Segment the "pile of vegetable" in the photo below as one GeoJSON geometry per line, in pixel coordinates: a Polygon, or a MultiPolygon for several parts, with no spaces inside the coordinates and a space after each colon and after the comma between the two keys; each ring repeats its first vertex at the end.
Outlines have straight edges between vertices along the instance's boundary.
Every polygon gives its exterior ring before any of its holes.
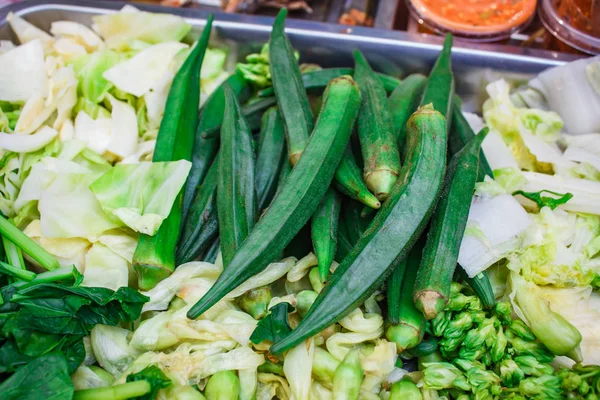
{"type": "Polygon", "coordinates": [[[213,18],[209,16],[200,37],[193,37],[188,22],[174,15],[152,14],[128,7],[117,13],[94,17],[92,28],[66,20],[52,23],[50,35],[13,14],[8,20],[21,44],[0,43],[0,328],[0,392],[3,399],[309,399],[597,399],[600,392],[600,353],[597,349],[600,226],[600,124],[595,112],[578,120],[563,97],[576,88],[593,104],[600,104],[599,59],[587,59],[547,71],[513,91],[504,79],[489,84],[482,117],[462,111],[452,72],[450,35],[427,77],[416,73],[402,79],[375,72],[362,52],[354,50],[354,68],[328,68],[303,63],[284,32],[286,9],[275,18],[269,42],[234,67],[226,49],[209,46],[213,18]],[[582,78],[561,92],[568,75],[582,78]]]}

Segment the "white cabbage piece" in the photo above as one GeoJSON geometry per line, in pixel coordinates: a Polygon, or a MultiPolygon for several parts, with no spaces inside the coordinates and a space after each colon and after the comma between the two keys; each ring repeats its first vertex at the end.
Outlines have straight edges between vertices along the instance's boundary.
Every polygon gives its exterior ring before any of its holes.
{"type": "Polygon", "coordinates": [[[345,317],[340,320],[339,323],[342,327],[350,331],[357,332],[371,332],[379,330],[384,325],[383,317],[379,314],[364,314],[360,308],[356,308],[345,317]]]}
{"type": "Polygon", "coordinates": [[[45,147],[58,136],[58,132],[54,129],[44,125],[34,133],[30,135],[26,135],[15,133],[9,134],[0,132],[0,149],[21,153],[27,153],[37,151],[45,147]]]}
{"type": "Polygon", "coordinates": [[[116,155],[122,158],[130,156],[137,150],[138,138],[138,127],[136,114],[134,108],[130,105],[116,99],[113,96],[107,95],[112,107],[111,114],[111,139],[107,146],[107,150],[116,155]]]}
{"type": "Polygon", "coordinates": [[[297,400],[309,400],[309,396],[312,379],[312,369],[314,350],[314,340],[311,338],[306,341],[300,343],[288,351],[284,360],[283,370],[286,378],[289,383],[293,398],[297,400]]]}
{"type": "Polygon", "coordinates": [[[258,376],[257,369],[242,369],[238,371],[238,376],[240,383],[240,387],[239,400],[254,400],[258,384],[258,376]]]}
{"type": "Polygon", "coordinates": [[[333,400],[333,395],[331,391],[320,383],[318,381],[314,380],[311,385],[310,392],[309,394],[311,399],[318,400],[333,400]]]}
{"type": "Polygon", "coordinates": [[[475,196],[472,202],[466,229],[459,251],[458,263],[463,267],[469,276],[473,277],[507,255],[520,247],[522,242],[522,235],[531,222],[530,217],[514,197],[507,194],[502,194],[488,199],[479,199],[475,196]]]}
{"type": "Polygon", "coordinates": [[[230,292],[225,298],[235,298],[250,290],[272,283],[286,274],[293,268],[297,261],[294,257],[289,257],[277,262],[271,263],[261,272],[248,279],[237,288],[230,292]]]}
{"type": "Polygon", "coordinates": [[[123,373],[138,356],[139,352],[134,347],[129,345],[127,337],[131,333],[127,329],[99,324],[92,329],[90,336],[92,346],[94,354],[100,366],[116,378],[120,377],[123,373]]]}
{"type": "Polygon", "coordinates": [[[111,250],[106,246],[100,243],[95,243],[87,253],[85,260],[85,268],[83,273],[84,277],[82,283],[83,286],[96,287],[105,287],[116,291],[118,288],[128,286],[129,278],[129,264],[125,259],[111,250]]]}
{"type": "Polygon", "coordinates": [[[595,85],[590,80],[586,70],[590,65],[597,64],[600,60],[599,56],[571,62],[564,65],[548,69],[539,74],[535,81],[530,83],[541,89],[551,109],[557,111],[565,123],[568,133],[575,135],[600,132],[600,114],[592,110],[600,109],[600,94],[595,89],[595,85]]]}
{"type": "Polygon", "coordinates": [[[129,156],[124,158],[121,162],[121,164],[134,164],[139,163],[143,161],[150,161],[156,144],[156,140],[148,140],[138,143],[137,149],[135,153],[129,156]]]}
{"type": "Polygon", "coordinates": [[[290,282],[297,282],[309,273],[310,269],[318,264],[318,261],[315,255],[311,252],[296,263],[287,274],[287,280],[290,282]]]}
{"type": "Polygon", "coordinates": [[[200,379],[202,379],[210,376],[220,371],[248,369],[252,369],[256,368],[265,362],[264,356],[255,352],[249,348],[245,347],[239,347],[225,353],[219,353],[206,357],[205,362],[194,366],[192,375],[200,379]]]}
{"type": "Polygon", "coordinates": [[[170,42],[160,43],[149,47],[143,50],[128,60],[121,62],[104,72],[103,77],[114,84],[117,88],[127,93],[140,97],[148,93],[152,90],[156,90],[171,82],[170,80],[165,83],[163,80],[166,73],[172,80],[173,76],[169,71],[169,67],[173,61],[175,55],[188,46],[179,42],[171,41],[170,42]]]}
{"type": "Polygon", "coordinates": [[[558,206],[558,208],[568,211],[595,214],[600,214],[600,183],[591,180],[567,178],[556,175],[550,175],[527,171],[523,171],[523,175],[527,182],[522,189],[526,192],[538,192],[543,190],[547,190],[563,194],[567,193],[571,193],[574,197],[565,203],[558,206]]]}
{"type": "Polygon", "coordinates": [[[20,17],[11,12],[10,11],[6,18],[13,31],[16,35],[20,43],[23,44],[36,40],[40,40],[43,45],[44,50],[48,52],[51,50],[54,40],[52,36],[20,17]]]}
{"type": "Polygon", "coordinates": [[[140,41],[152,44],[173,41],[179,41],[185,37],[192,27],[181,17],[170,14],[153,13],[140,11],[131,7],[112,14],[102,15],[93,17],[93,28],[105,41],[108,47],[113,48],[119,48],[124,46],[128,46],[134,41],[140,41]]]}
{"type": "Polygon", "coordinates": [[[85,25],[71,21],[57,21],[52,22],[50,32],[56,37],[64,37],[69,38],[85,48],[86,52],[92,52],[100,50],[105,46],[102,40],[98,35],[85,25]]]}
{"type": "Polygon", "coordinates": [[[282,377],[276,374],[264,373],[258,373],[258,379],[259,383],[256,398],[258,400],[270,400],[274,398],[281,400],[289,400],[291,397],[291,393],[288,382],[282,377]]]}
{"type": "Polygon", "coordinates": [[[59,129],[64,121],[70,117],[71,111],[77,101],[77,80],[74,72],[71,66],[56,69],[52,74],[49,80],[49,88],[46,99],[40,92],[34,93],[27,101],[24,106],[15,127],[16,132],[22,134],[29,134],[35,131],[47,121],[49,121],[51,116],[56,112],[57,114],[52,125],[53,129],[59,129]]]}
{"type": "Polygon", "coordinates": [[[170,302],[177,293],[193,278],[199,278],[204,277],[210,279],[213,283],[222,271],[222,268],[206,262],[191,262],[179,266],[171,275],[160,282],[153,289],[141,293],[150,298],[149,301],[144,304],[143,311],[155,311],[166,310],[170,302]]]}
{"type": "Polygon", "coordinates": [[[77,369],[71,376],[71,380],[76,391],[77,390],[81,390],[102,387],[110,386],[113,379],[111,375],[97,367],[93,368],[84,365],[80,365],[77,369]]]}
{"type": "Polygon", "coordinates": [[[163,220],[168,216],[180,190],[185,183],[191,166],[190,162],[186,160],[181,160],[170,162],[147,162],[136,164],[118,164],[92,183],[90,187],[105,212],[118,220],[135,231],[149,235],[155,235],[163,220]]]}
{"type": "Polygon", "coordinates": [[[174,311],[165,311],[157,314],[151,318],[144,320],[134,332],[130,344],[133,347],[142,351],[149,351],[162,350],[174,345],[179,341],[177,334],[168,328],[168,324],[172,323],[176,312],[174,311]]]}
{"type": "Polygon", "coordinates": [[[43,46],[41,41],[37,39],[21,45],[12,50],[0,55],[0,100],[7,101],[25,101],[35,95],[40,95],[45,98],[48,93],[48,80],[45,67],[43,46]]]}
{"type": "Polygon", "coordinates": [[[24,233],[34,240],[57,259],[62,267],[73,265],[77,268],[79,272],[83,272],[85,264],[85,257],[91,245],[88,240],[81,238],[51,238],[43,236],[40,221],[35,219],[24,229],[24,233]]]}
{"type": "Polygon", "coordinates": [[[330,354],[341,362],[353,346],[378,339],[382,336],[384,332],[383,327],[371,332],[337,332],[330,336],[326,341],[326,347],[330,354]]]}
{"type": "Polygon", "coordinates": [[[107,149],[111,139],[112,123],[111,119],[103,116],[99,116],[95,120],[88,115],[85,111],[80,110],[75,119],[75,137],[76,139],[87,143],[87,147],[99,154],[103,154],[107,149]]]}
{"type": "Polygon", "coordinates": [[[38,205],[40,216],[42,232],[46,237],[65,238],[80,237],[84,238],[100,236],[104,232],[118,227],[118,225],[109,219],[104,213],[98,201],[90,189],[90,184],[96,180],[98,174],[84,174],[71,173],[57,175],[47,188],[42,191],[38,205]]]}
{"type": "Polygon", "coordinates": [[[394,369],[397,358],[397,349],[395,344],[383,339],[377,339],[373,348],[365,353],[361,351],[361,365],[365,374],[379,377],[382,380],[390,374],[394,369]]]}
{"type": "Polygon", "coordinates": [[[242,346],[247,346],[251,345],[250,341],[250,337],[256,328],[257,321],[248,314],[241,311],[230,309],[226,309],[214,318],[214,322],[220,325],[221,329],[227,333],[228,335],[242,346]]]}
{"type": "Polygon", "coordinates": [[[132,263],[134,252],[138,242],[138,235],[126,229],[115,229],[103,233],[96,241],[94,237],[89,239],[93,241],[101,243],[112,251],[120,256],[128,262],[132,263]]]}

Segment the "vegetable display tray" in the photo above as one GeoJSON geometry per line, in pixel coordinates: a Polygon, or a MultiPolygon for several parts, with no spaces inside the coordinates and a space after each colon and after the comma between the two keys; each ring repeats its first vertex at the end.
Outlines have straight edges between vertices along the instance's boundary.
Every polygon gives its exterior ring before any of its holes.
{"type": "MultiPolygon", "coordinates": [[[[391,75],[402,76],[412,72],[427,72],[440,51],[442,39],[426,35],[359,27],[352,27],[308,21],[289,20],[286,29],[294,46],[300,53],[302,62],[316,63],[324,67],[353,66],[352,49],[360,48],[375,68],[391,75]]],[[[451,52],[457,91],[463,98],[465,108],[477,111],[485,97],[483,90],[486,83],[499,77],[519,81],[525,80],[545,69],[572,60],[571,56],[557,53],[549,60],[548,53],[530,49],[509,48],[495,45],[480,46],[475,50],[458,43],[451,52]]],[[[17,40],[5,18],[8,13],[12,12],[26,19],[39,27],[48,31],[52,22],[60,20],[69,20],[91,25],[93,16],[113,12],[123,7],[126,3],[109,1],[55,1],[29,0],[0,8],[0,40],[17,40]]],[[[273,18],[246,15],[215,13],[213,43],[227,46],[235,57],[239,58],[258,49],[268,40],[273,18]]],[[[141,9],[156,12],[168,12],[183,16],[194,26],[193,34],[198,35],[205,22],[208,12],[196,9],[168,8],[150,5],[136,4],[141,9]]]]}

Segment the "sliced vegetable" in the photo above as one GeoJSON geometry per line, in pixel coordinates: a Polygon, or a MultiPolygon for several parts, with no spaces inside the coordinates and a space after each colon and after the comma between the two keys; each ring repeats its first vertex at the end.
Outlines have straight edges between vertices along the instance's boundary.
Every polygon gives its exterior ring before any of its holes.
{"type": "MultiPolygon", "coordinates": [[[[210,35],[213,18],[210,14],[200,39],[177,73],[172,83],[157,139],[153,157],[153,162],[160,161],[191,160],[195,132],[197,128],[200,91],[200,70],[210,35]]],[[[182,212],[180,202],[176,202],[169,215],[164,221],[156,235],[152,236],[142,235],[139,240],[138,245],[134,254],[133,265],[138,277],[138,284],[140,288],[146,290],[150,289],[172,272],[175,267],[175,251],[181,226],[182,212]]]]}
{"type": "Polygon", "coordinates": [[[458,258],[462,239],[468,220],[470,204],[476,182],[481,144],[487,133],[486,128],[476,136],[459,152],[451,159],[444,188],[432,219],[415,284],[414,291],[414,301],[418,309],[422,311],[427,319],[432,319],[443,310],[449,298],[451,284],[458,258]]]}
{"type": "Polygon", "coordinates": [[[323,282],[327,280],[329,274],[329,270],[335,256],[337,244],[337,229],[339,218],[341,203],[341,197],[335,190],[329,189],[322,200],[311,220],[311,233],[313,245],[318,261],[318,268],[320,277],[323,282]]]}
{"type": "Polygon", "coordinates": [[[284,24],[288,9],[283,8],[279,13],[274,23],[269,43],[269,59],[274,91],[285,128],[288,142],[288,156],[291,164],[295,165],[306,147],[314,125],[313,118],[308,99],[303,86],[299,69],[292,46],[284,31],[284,24]]]}
{"type": "Polygon", "coordinates": [[[424,229],[441,188],[445,166],[446,142],[446,130],[444,118],[429,105],[419,109],[409,120],[407,129],[408,159],[399,184],[395,186],[387,201],[377,213],[372,223],[349,254],[338,267],[308,313],[291,334],[271,347],[271,352],[279,353],[322,330],[340,319],[371,295],[381,284],[390,272],[393,261],[404,258],[424,229]]]}
{"type": "Polygon", "coordinates": [[[368,187],[381,202],[387,198],[398,177],[400,166],[400,158],[398,149],[397,138],[395,134],[389,106],[383,86],[374,73],[364,56],[356,49],[354,53],[355,63],[354,77],[361,88],[362,102],[358,122],[358,130],[364,162],[364,179],[368,187]]]}
{"type": "Polygon", "coordinates": [[[349,77],[342,77],[331,82],[325,94],[325,101],[315,129],[303,156],[283,185],[270,206],[262,217],[257,225],[235,254],[229,266],[207,293],[188,313],[189,318],[195,318],[200,315],[240,284],[265,268],[267,264],[275,259],[313,214],[329,185],[346,146],[357,114],[360,100],[360,93],[354,81],[349,77]]]}
{"type": "Polygon", "coordinates": [[[221,129],[221,142],[219,156],[218,183],[217,188],[217,209],[220,231],[221,250],[224,266],[226,269],[236,251],[247,237],[254,225],[256,220],[255,163],[255,159],[251,132],[245,120],[241,114],[241,108],[232,89],[225,85],[224,90],[226,102],[225,112],[221,129]]]}
{"type": "Polygon", "coordinates": [[[238,400],[240,389],[240,382],[238,376],[232,371],[218,371],[208,379],[205,391],[206,400],[238,400]]]}

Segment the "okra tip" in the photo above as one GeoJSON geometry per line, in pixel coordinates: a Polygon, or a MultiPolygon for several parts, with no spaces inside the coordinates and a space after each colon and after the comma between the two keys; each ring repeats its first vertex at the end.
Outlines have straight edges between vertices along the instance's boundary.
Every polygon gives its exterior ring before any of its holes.
{"type": "Polygon", "coordinates": [[[424,332],[419,331],[416,327],[403,323],[396,325],[390,325],[386,331],[386,338],[391,342],[396,344],[398,354],[402,353],[403,351],[417,346],[421,341],[424,332]]]}
{"type": "Polygon", "coordinates": [[[154,265],[142,264],[138,264],[133,267],[138,277],[138,285],[139,289],[145,291],[149,290],[153,288],[161,281],[168,277],[172,272],[167,269],[154,265]]]}
{"type": "Polygon", "coordinates": [[[426,319],[430,320],[434,318],[441,312],[442,312],[447,302],[445,297],[440,293],[434,290],[424,290],[415,294],[415,305],[424,315],[426,319]]]}
{"type": "Polygon", "coordinates": [[[388,197],[391,190],[398,179],[398,175],[393,171],[385,169],[381,169],[369,173],[365,175],[365,181],[369,189],[375,196],[378,200],[383,201],[388,197]]]}

